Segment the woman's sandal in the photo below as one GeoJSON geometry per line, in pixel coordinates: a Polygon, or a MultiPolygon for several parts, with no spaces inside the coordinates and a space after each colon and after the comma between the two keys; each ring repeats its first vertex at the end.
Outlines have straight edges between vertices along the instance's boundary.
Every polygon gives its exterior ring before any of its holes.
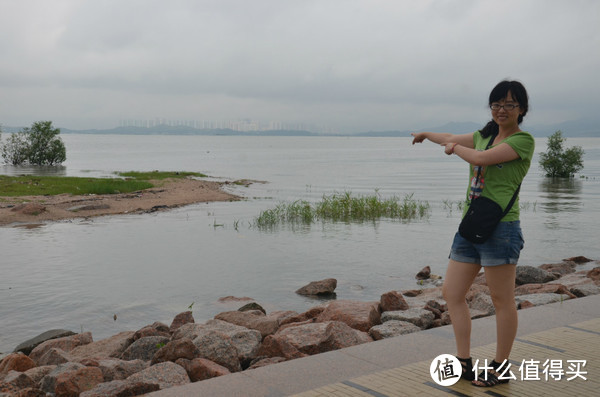
{"type": "Polygon", "coordinates": [[[472,381],[475,379],[473,369],[472,359],[471,357],[467,358],[461,358],[457,357],[462,367],[461,379],[466,379],[464,380],[472,381]]]}
{"type": "Polygon", "coordinates": [[[509,382],[509,379],[499,379],[499,378],[504,370],[501,368],[503,364],[497,363],[494,359],[489,365],[494,369],[490,370],[483,370],[479,375],[476,380],[473,380],[472,385],[479,387],[491,387],[495,386],[499,384],[504,384],[509,382]],[[480,382],[482,384],[474,383],[476,382],[480,382]]]}

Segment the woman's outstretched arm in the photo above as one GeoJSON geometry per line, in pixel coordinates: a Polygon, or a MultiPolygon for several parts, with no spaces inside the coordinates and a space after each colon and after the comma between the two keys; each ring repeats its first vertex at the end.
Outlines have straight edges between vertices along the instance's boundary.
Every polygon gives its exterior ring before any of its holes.
{"type": "Polygon", "coordinates": [[[413,144],[423,142],[426,138],[432,142],[443,145],[450,143],[457,143],[464,147],[474,148],[473,137],[473,133],[463,134],[440,133],[432,132],[420,132],[418,133],[412,133],[413,139],[413,144]]]}

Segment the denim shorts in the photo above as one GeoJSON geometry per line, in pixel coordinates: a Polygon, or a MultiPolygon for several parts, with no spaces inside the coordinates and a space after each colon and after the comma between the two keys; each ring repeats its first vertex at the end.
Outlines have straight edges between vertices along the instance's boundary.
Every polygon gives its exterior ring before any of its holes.
{"type": "Polygon", "coordinates": [[[521,251],[524,246],[524,241],[520,225],[520,221],[511,221],[507,222],[500,222],[493,234],[488,240],[481,244],[475,244],[465,239],[457,232],[455,235],[449,258],[456,261],[461,262],[478,264],[482,266],[496,266],[506,264],[517,264],[521,251]]]}

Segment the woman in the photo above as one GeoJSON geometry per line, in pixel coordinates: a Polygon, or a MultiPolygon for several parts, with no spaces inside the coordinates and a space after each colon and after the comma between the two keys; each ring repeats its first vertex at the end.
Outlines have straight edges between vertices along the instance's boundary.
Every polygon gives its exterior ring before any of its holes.
{"type": "MultiPolygon", "coordinates": [[[[504,216],[491,237],[483,243],[475,244],[465,239],[457,231],[452,246],[446,276],[443,286],[443,295],[448,307],[456,340],[457,356],[463,367],[462,378],[473,381],[473,385],[487,387],[508,382],[502,375],[507,368],[509,355],[516,335],[518,321],[514,295],[517,261],[524,244],[519,219],[519,204],[517,199],[508,213],[504,216]],[[482,266],[496,313],[497,346],[494,360],[475,380],[470,352],[471,319],[465,296],[482,266]]],[[[455,154],[470,164],[470,179],[469,198],[481,195],[492,199],[504,209],[528,172],[534,151],[534,139],[529,133],[521,131],[519,126],[528,110],[528,95],[523,85],[516,81],[502,81],[491,92],[489,98],[492,120],[480,131],[461,135],[427,132],[413,133],[413,144],[422,142],[426,139],[443,146],[446,154],[455,154]],[[490,139],[494,140],[488,150],[484,150],[490,139]]]]}

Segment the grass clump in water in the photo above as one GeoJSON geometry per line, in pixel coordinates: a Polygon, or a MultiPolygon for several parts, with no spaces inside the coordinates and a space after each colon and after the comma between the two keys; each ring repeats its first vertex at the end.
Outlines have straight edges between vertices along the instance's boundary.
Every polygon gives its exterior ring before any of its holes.
{"type": "Polygon", "coordinates": [[[367,221],[374,221],[384,217],[397,220],[408,220],[422,218],[429,215],[430,208],[429,204],[414,200],[412,194],[406,196],[402,199],[396,196],[384,199],[379,194],[364,196],[354,196],[349,191],[341,194],[334,194],[330,196],[323,196],[322,201],[312,204],[308,201],[300,200],[289,203],[280,203],[275,208],[263,211],[255,220],[255,224],[259,227],[272,227],[283,223],[300,224],[310,224],[318,220],[325,221],[362,222],[367,221]]]}

